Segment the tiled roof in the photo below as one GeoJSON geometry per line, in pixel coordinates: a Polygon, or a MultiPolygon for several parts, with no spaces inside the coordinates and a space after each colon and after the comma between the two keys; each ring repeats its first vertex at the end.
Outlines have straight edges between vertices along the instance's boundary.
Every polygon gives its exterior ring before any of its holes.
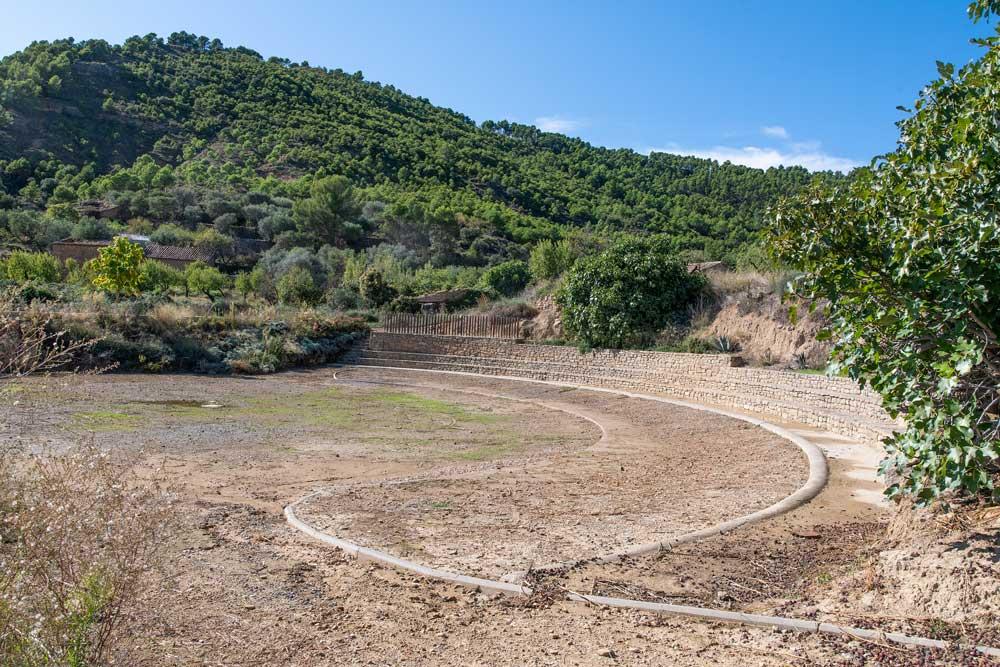
{"type": "Polygon", "coordinates": [[[74,246],[92,246],[103,247],[110,244],[110,240],[78,240],[67,238],[54,242],[53,245],[74,246]]]}
{"type": "MultiPolygon", "coordinates": [[[[198,248],[163,245],[151,242],[140,242],[146,258],[152,259],[182,261],[202,261],[208,263],[212,262],[214,258],[213,253],[198,248]]],[[[107,240],[83,240],[65,239],[54,243],[53,246],[102,247],[108,246],[112,241],[107,240]]]]}
{"type": "Polygon", "coordinates": [[[191,247],[183,247],[163,245],[152,243],[143,244],[145,257],[152,259],[183,261],[199,261],[210,262],[213,258],[213,254],[207,251],[191,247]]]}

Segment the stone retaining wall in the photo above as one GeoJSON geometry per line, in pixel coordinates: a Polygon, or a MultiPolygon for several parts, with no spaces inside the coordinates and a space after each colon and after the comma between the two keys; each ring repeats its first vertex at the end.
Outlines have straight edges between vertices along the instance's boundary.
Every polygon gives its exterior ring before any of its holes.
{"type": "Polygon", "coordinates": [[[735,407],[787,421],[798,422],[877,442],[896,426],[881,407],[880,397],[868,390],[862,391],[849,379],[743,367],[739,356],[727,355],[666,353],[642,351],[600,350],[581,352],[571,347],[522,344],[502,340],[373,332],[365,348],[357,355],[357,364],[453,370],[492,375],[502,375],[667,395],[699,402],[735,407]]]}

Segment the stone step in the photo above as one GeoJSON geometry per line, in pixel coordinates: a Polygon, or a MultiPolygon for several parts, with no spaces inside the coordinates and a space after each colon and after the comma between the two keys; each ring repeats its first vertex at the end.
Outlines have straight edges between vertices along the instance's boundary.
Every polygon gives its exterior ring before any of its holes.
{"type": "MultiPolygon", "coordinates": [[[[663,371],[637,368],[607,366],[589,369],[584,376],[580,374],[578,365],[555,362],[527,361],[508,358],[462,356],[366,349],[361,354],[367,358],[395,359],[418,362],[457,364],[468,366],[488,365],[508,368],[519,373],[543,371],[563,375],[606,378],[617,381],[643,380],[649,383],[663,383],[663,371]]],[[[780,401],[790,392],[819,395],[845,409],[849,409],[859,401],[857,392],[840,391],[829,383],[816,382],[816,388],[800,386],[803,378],[796,376],[783,382],[779,371],[764,371],[776,374],[768,378],[771,382],[767,384],[755,384],[755,390],[762,395],[780,401]],[[793,378],[796,386],[781,386],[790,384],[793,378]]],[[[740,384],[735,379],[747,372],[739,369],[726,369],[724,374],[704,369],[693,369],[688,372],[682,371],[671,373],[670,377],[687,379],[687,384],[697,384],[722,390],[739,388],[740,384]]]]}
{"type": "MultiPolygon", "coordinates": [[[[707,386],[659,386],[657,391],[651,390],[648,382],[625,378],[601,376],[564,371],[558,372],[496,364],[494,359],[473,358],[474,363],[463,363],[455,360],[443,361],[406,359],[385,354],[373,357],[367,349],[357,360],[357,365],[453,371],[499,376],[509,376],[652,393],[660,393],[675,398],[726,406],[733,406],[763,414],[779,414],[785,420],[802,422],[833,431],[869,438],[881,439],[893,431],[891,425],[864,419],[855,414],[805,407],[790,401],[768,396],[751,396],[744,393],[712,388],[707,386]]],[[[426,357],[444,355],[422,355],[426,357]]]]}

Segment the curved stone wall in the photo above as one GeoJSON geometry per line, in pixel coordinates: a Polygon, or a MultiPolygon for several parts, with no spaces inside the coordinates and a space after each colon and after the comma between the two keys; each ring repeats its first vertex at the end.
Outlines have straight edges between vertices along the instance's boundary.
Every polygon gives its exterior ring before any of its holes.
{"type": "Polygon", "coordinates": [[[489,339],[373,332],[352,357],[355,364],[446,370],[560,382],[660,394],[698,402],[731,407],[792,422],[797,422],[874,442],[888,435],[896,426],[881,407],[880,397],[868,390],[860,390],[850,379],[744,367],[739,357],[731,355],[691,354],[610,350],[583,352],[571,347],[525,344],[489,339]]]}

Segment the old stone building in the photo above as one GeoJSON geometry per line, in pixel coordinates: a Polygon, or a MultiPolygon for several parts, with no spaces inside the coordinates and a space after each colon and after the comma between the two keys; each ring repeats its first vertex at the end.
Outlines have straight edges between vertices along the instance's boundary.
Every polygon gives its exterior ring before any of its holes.
{"type": "MultiPolygon", "coordinates": [[[[164,245],[151,242],[145,237],[130,236],[130,239],[142,246],[146,258],[158,261],[175,268],[182,270],[195,261],[201,261],[211,265],[216,259],[212,253],[195,248],[164,245]]],[[[81,240],[66,239],[53,243],[51,247],[51,254],[62,260],[73,259],[80,263],[96,258],[101,248],[107,247],[111,242],[110,240],[81,240]]]]}

